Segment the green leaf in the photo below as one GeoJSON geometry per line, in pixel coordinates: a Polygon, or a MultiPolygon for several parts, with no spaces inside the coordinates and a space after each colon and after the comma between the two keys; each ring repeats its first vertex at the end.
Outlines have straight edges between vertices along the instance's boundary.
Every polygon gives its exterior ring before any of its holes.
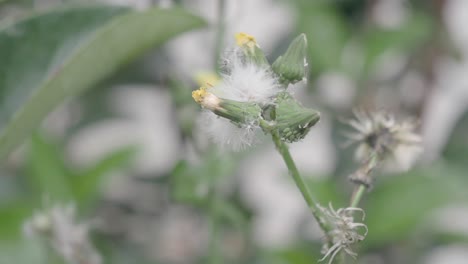
{"type": "Polygon", "coordinates": [[[468,194],[466,191],[468,184],[464,171],[453,168],[454,167],[433,165],[429,168],[422,170],[414,171],[399,175],[389,176],[389,178],[381,181],[375,189],[371,191],[366,203],[363,207],[366,211],[367,217],[365,221],[369,229],[368,237],[362,242],[368,247],[375,247],[410,236],[433,210],[452,203],[462,202],[466,203],[468,200],[468,194]]]}
{"type": "Polygon", "coordinates": [[[215,202],[218,211],[221,217],[238,228],[238,229],[242,230],[246,229],[248,225],[248,221],[247,217],[242,210],[231,201],[221,200],[223,199],[217,199],[215,202]]]}
{"type": "Polygon", "coordinates": [[[398,52],[406,52],[411,51],[419,46],[431,36],[433,21],[426,15],[420,14],[416,14],[399,28],[390,30],[386,29],[374,28],[368,32],[364,39],[366,47],[366,59],[365,72],[370,74],[373,69],[380,56],[389,51],[398,52]]]}
{"type": "Polygon", "coordinates": [[[176,201],[179,202],[195,204],[200,204],[204,202],[204,197],[207,191],[202,189],[203,193],[199,193],[200,186],[199,182],[200,182],[199,176],[201,175],[199,168],[192,166],[187,162],[182,159],[175,167],[170,178],[171,194],[172,198],[176,201]]]}
{"type": "Polygon", "coordinates": [[[443,153],[444,160],[446,160],[468,169],[468,165],[466,161],[466,157],[468,157],[468,137],[466,136],[468,132],[468,111],[466,111],[460,118],[457,123],[457,124],[452,131],[444,150],[443,153]]]}
{"type": "Polygon", "coordinates": [[[4,206],[0,206],[0,241],[14,240],[21,236],[22,232],[21,232],[23,221],[30,217],[33,211],[33,207],[29,201],[25,200],[16,200],[4,206]]]}
{"type": "Polygon", "coordinates": [[[34,135],[32,138],[27,168],[32,189],[39,206],[43,198],[55,202],[68,202],[73,198],[70,183],[70,172],[66,167],[60,151],[55,145],[48,142],[39,135],[34,135]]]}
{"type": "Polygon", "coordinates": [[[25,139],[40,123],[45,115],[66,99],[84,90],[93,86],[113,73],[122,65],[178,34],[205,25],[201,19],[179,9],[151,9],[141,12],[121,8],[107,7],[83,7],[56,10],[31,16],[14,24],[0,26],[0,84],[0,158],[4,158],[11,150],[25,139]]]}
{"type": "Polygon", "coordinates": [[[308,1],[306,5],[301,5],[299,10],[298,29],[301,32],[306,34],[308,41],[308,50],[311,67],[315,71],[320,71],[336,69],[340,67],[341,63],[341,57],[342,51],[349,34],[346,23],[342,16],[337,12],[332,4],[324,2],[308,1]]]}
{"type": "Polygon", "coordinates": [[[98,194],[100,183],[103,177],[112,171],[128,164],[134,156],[136,152],[136,147],[125,147],[121,149],[111,153],[100,160],[93,166],[78,174],[71,177],[71,187],[76,201],[81,204],[93,200],[98,194]]]}
{"type": "Polygon", "coordinates": [[[279,262],[277,263],[294,264],[304,264],[317,263],[317,261],[320,257],[318,250],[313,250],[318,247],[314,247],[309,244],[299,244],[294,247],[286,248],[279,251],[274,254],[278,260],[282,260],[285,262],[279,262]]]}

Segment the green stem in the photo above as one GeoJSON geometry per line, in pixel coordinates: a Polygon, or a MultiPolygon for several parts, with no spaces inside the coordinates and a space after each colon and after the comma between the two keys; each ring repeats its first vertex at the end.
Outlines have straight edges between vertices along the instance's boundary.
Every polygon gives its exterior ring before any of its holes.
{"type": "Polygon", "coordinates": [[[219,224],[219,215],[217,206],[216,201],[216,196],[214,191],[210,197],[210,237],[209,252],[209,256],[208,263],[212,264],[216,264],[221,263],[220,259],[218,241],[219,233],[220,229],[219,224]]]}
{"type": "Polygon", "coordinates": [[[263,129],[269,132],[272,136],[273,141],[278,151],[281,155],[288,169],[289,173],[292,177],[296,185],[300,191],[303,197],[320,227],[324,232],[330,242],[329,232],[332,228],[326,217],[324,216],[322,212],[307,186],[301,176],[289,151],[288,145],[281,140],[277,130],[271,129],[270,125],[266,121],[262,120],[260,124],[263,129]]]}
{"type": "Polygon", "coordinates": [[[355,190],[351,199],[350,206],[351,207],[358,207],[359,203],[367,189],[368,188],[364,185],[362,184],[358,184],[360,185],[356,186],[355,190]]]}
{"type": "MultiPolygon", "coordinates": [[[[210,219],[210,235],[209,256],[208,263],[215,264],[222,263],[219,249],[219,245],[218,240],[220,231],[219,214],[218,207],[216,199],[217,198],[216,185],[216,181],[212,180],[209,193],[210,205],[209,203],[210,219]]],[[[218,0],[217,17],[217,24],[215,41],[214,56],[214,69],[218,72],[218,62],[221,54],[221,50],[223,46],[224,33],[225,29],[225,17],[226,5],[225,0],[218,0]]]]}
{"type": "MultiPolygon", "coordinates": [[[[369,159],[365,162],[362,165],[357,171],[356,173],[362,177],[360,182],[368,182],[368,183],[372,182],[372,176],[371,174],[373,171],[378,165],[379,160],[379,156],[377,150],[369,155],[369,159]]],[[[350,203],[350,207],[358,207],[359,204],[361,200],[368,188],[368,185],[367,185],[363,183],[358,183],[355,188],[351,197],[350,203]]]]}
{"type": "Polygon", "coordinates": [[[219,60],[221,55],[221,51],[224,45],[223,45],[225,26],[225,18],[226,4],[225,0],[218,0],[217,17],[217,24],[215,40],[214,57],[214,68],[219,71],[219,60]]]}

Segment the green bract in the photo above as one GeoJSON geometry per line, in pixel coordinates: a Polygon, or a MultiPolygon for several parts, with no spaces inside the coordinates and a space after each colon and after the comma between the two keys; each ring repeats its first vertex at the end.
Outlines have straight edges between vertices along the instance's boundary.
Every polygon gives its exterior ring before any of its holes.
{"type": "Polygon", "coordinates": [[[289,143],[296,142],[304,138],[307,134],[312,126],[313,126],[319,121],[320,117],[319,112],[304,107],[298,102],[287,92],[284,92],[279,94],[276,100],[277,105],[275,113],[276,117],[276,124],[281,140],[289,143]]]}
{"type": "Polygon", "coordinates": [[[248,102],[242,102],[226,99],[221,99],[219,107],[212,111],[217,115],[226,118],[237,124],[248,124],[253,122],[257,122],[261,115],[262,109],[256,103],[248,102]]]}

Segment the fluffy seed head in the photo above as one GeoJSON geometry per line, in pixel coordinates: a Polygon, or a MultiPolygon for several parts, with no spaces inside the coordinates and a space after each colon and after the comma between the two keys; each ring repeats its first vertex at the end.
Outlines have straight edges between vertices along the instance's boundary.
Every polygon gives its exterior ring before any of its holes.
{"type": "Polygon", "coordinates": [[[384,112],[376,112],[370,113],[362,111],[355,111],[354,113],[356,118],[346,122],[356,131],[348,134],[349,144],[357,144],[356,158],[361,161],[368,160],[370,155],[378,155],[379,159],[384,160],[387,166],[392,165],[396,168],[406,170],[410,168],[422,151],[420,135],[414,132],[415,128],[415,122],[408,120],[399,123],[393,116],[384,112]]]}
{"type": "Polygon", "coordinates": [[[238,33],[236,36],[236,42],[240,47],[227,54],[223,60],[225,63],[222,78],[216,85],[208,88],[205,86],[197,90],[192,93],[194,100],[205,108],[214,112],[215,114],[208,112],[203,113],[203,131],[210,136],[214,142],[225,148],[229,148],[233,150],[239,150],[254,143],[256,133],[259,129],[258,120],[260,117],[261,106],[272,104],[277,93],[281,91],[281,87],[274,73],[267,67],[258,61],[260,51],[254,37],[244,33],[238,33]],[[245,117],[233,121],[218,116],[229,117],[226,112],[235,110],[245,117]],[[228,106],[234,106],[230,109],[228,106]],[[239,123],[238,120],[244,120],[239,123]]]}
{"type": "Polygon", "coordinates": [[[262,104],[266,104],[271,103],[273,98],[281,89],[281,88],[276,77],[268,68],[257,65],[251,62],[246,61],[243,54],[239,52],[231,52],[224,60],[226,63],[225,73],[222,75],[223,79],[219,84],[213,87],[212,92],[219,97],[244,102],[254,102],[262,104]]]}
{"type": "Polygon", "coordinates": [[[209,111],[204,111],[202,112],[200,124],[201,128],[213,142],[219,146],[224,150],[228,150],[239,151],[254,144],[256,140],[256,135],[260,130],[257,123],[254,122],[242,124],[236,124],[209,111]]]}

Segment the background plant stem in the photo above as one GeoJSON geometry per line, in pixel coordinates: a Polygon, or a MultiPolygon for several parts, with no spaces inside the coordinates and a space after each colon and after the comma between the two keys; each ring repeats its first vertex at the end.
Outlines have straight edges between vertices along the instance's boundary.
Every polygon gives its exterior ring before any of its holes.
{"type": "Polygon", "coordinates": [[[210,219],[210,224],[209,228],[210,228],[209,252],[208,257],[209,255],[208,263],[212,264],[216,264],[221,263],[221,257],[219,251],[219,242],[218,244],[219,238],[219,214],[217,206],[216,197],[216,181],[212,181],[210,188],[210,192],[209,197],[210,201],[209,208],[210,213],[209,215],[210,219]]]}
{"type": "Polygon", "coordinates": [[[366,185],[360,184],[359,185],[355,187],[352,198],[351,197],[350,207],[358,207],[359,203],[367,189],[366,185]]]}
{"type": "MultiPolygon", "coordinates": [[[[369,159],[364,163],[362,165],[357,171],[358,174],[363,175],[363,177],[367,178],[367,182],[372,182],[372,176],[371,174],[373,171],[378,165],[379,160],[379,156],[377,150],[369,154],[369,159]]],[[[350,200],[350,207],[358,207],[361,200],[364,194],[368,188],[369,187],[362,183],[358,183],[354,189],[353,193],[350,200]]]]}
{"type": "MultiPolygon", "coordinates": [[[[208,263],[215,264],[222,263],[220,251],[219,246],[219,237],[220,229],[219,216],[219,212],[217,202],[216,181],[212,179],[209,193],[210,205],[209,203],[210,219],[210,231],[209,258],[208,263]]],[[[215,40],[214,45],[214,62],[213,67],[216,72],[220,71],[219,70],[219,61],[221,54],[221,50],[224,45],[223,40],[224,40],[225,22],[226,3],[225,0],[218,0],[217,13],[217,24],[215,40]]]]}
{"type": "Polygon", "coordinates": [[[214,53],[215,51],[214,58],[214,67],[218,72],[219,68],[219,63],[218,63],[220,59],[222,47],[224,46],[223,39],[224,41],[225,23],[226,4],[225,0],[218,0],[217,13],[217,24],[215,40],[214,53]]]}

